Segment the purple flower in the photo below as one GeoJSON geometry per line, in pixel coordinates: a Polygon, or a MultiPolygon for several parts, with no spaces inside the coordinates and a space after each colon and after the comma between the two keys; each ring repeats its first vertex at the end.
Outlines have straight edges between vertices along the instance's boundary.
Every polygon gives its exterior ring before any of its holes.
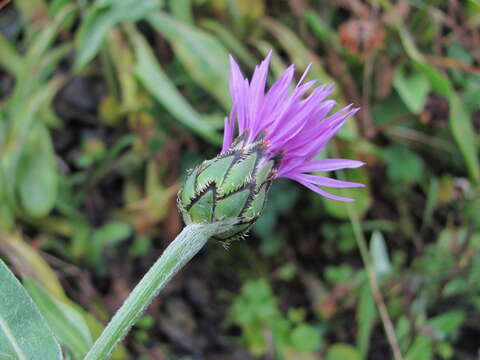
{"type": "Polygon", "coordinates": [[[261,139],[267,155],[267,160],[276,157],[280,159],[274,177],[282,177],[294,180],[315,192],[328,198],[341,201],[355,201],[351,199],[331,194],[319,187],[340,188],[363,187],[363,184],[338,180],[322,176],[310,174],[310,172],[339,170],[345,168],[357,168],[365,164],[360,161],[345,159],[314,159],[342,126],[347,118],[355,114],[359,109],[350,105],[334,113],[330,113],[336,102],[326,98],[332,93],[333,85],[322,85],[314,88],[316,81],[302,82],[309,71],[310,65],[306,70],[293,90],[290,90],[295,68],[292,64],[277,81],[265,92],[271,51],[262,63],[256,67],[251,80],[244,78],[235,60],[230,56],[231,68],[230,89],[233,105],[229,118],[225,118],[225,126],[222,153],[226,152],[232,145],[236,123],[239,136],[244,136],[244,147],[253,144],[261,139]],[[310,94],[306,95],[309,89],[313,89],[310,94]]]}

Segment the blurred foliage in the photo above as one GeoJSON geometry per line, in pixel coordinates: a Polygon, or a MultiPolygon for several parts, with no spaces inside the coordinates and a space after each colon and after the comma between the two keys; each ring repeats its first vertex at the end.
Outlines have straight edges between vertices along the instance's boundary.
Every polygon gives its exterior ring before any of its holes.
{"type": "Polygon", "coordinates": [[[240,294],[232,305],[230,315],[231,321],[241,327],[248,347],[252,353],[257,356],[265,355],[268,351],[270,357],[275,355],[281,358],[302,358],[301,354],[316,351],[321,347],[321,332],[316,328],[304,322],[305,310],[301,308],[290,308],[286,316],[281,313],[278,307],[277,301],[268,282],[264,279],[247,281],[244,285],[240,294]]]}
{"type": "MultiPolygon", "coordinates": [[[[273,48],[270,83],[292,62],[300,73],[312,62],[309,79],[336,83],[335,98],[339,104],[353,103],[361,107],[322,156],[355,158],[367,162],[365,167],[334,174],[338,178],[366,183],[367,190],[339,190],[339,194],[357,199],[353,206],[324,199],[282,179],[275,183],[265,212],[246,241],[232,244],[228,252],[215,244],[193,261],[149,309],[122,346],[113,355],[113,359],[309,359],[346,360],[392,358],[369,273],[372,269],[405,360],[451,359],[477,359],[480,330],[480,170],[479,162],[480,96],[480,6],[477,0],[318,1],[216,0],[14,0],[0,9],[0,255],[20,279],[35,305],[0,261],[1,295],[0,320],[22,335],[40,333],[50,345],[44,358],[55,358],[55,342],[44,329],[49,327],[70,359],[80,359],[128,292],[182,227],[174,199],[187,169],[218,153],[225,113],[230,110],[228,53],[235,55],[246,74],[273,48]],[[4,310],[6,300],[21,303],[35,325],[24,329],[15,329],[11,309],[4,310]],[[364,236],[369,239],[367,268],[358,250],[364,236]]],[[[4,341],[5,333],[0,331],[0,353],[13,351],[4,341]]]]}

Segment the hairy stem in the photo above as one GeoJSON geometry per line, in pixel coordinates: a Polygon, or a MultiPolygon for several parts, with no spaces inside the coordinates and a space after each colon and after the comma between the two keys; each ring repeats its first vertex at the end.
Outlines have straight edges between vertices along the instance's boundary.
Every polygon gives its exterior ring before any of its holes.
{"type": "Polygon", "coordinates": [[[120,342],[153,299],[169,281],[206,243],[209,238],[219,232],[224,231],[231,227],[230,222],[216,222],[218,223],[194,224],[187,226],[167,248],[161,256],[149,270],[130,294],[124,303],[116,313],[88,353],[83,360],[100,360],[107,359],[119,341],[120,342]]]}

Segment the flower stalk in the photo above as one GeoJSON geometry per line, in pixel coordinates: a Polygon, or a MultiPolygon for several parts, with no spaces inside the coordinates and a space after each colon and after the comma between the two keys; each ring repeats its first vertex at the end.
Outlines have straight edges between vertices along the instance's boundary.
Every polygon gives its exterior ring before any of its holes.
{"type": "Polygon", "coordinates": [[[107,359],[118,343],[120,342],[154,298],[176,273],[203,248],[209,238],[220,232],[226,231],[230,229],[234,220],[230,219],[229,221],[188,225],[170,244],[163,253],[137,285],[117,312],[89,351],[84,360],[100,360],[107,359]]]}

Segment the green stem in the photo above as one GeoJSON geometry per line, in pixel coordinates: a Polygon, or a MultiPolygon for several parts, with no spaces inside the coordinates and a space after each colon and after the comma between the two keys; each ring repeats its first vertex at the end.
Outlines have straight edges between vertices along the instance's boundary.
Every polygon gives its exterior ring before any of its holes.
{"type": "Polygon", "coordinates": [[[218,223],[194,224],[187,226],[167,248],[161,256],[154,264],[130,294],[124,303],[117,312],[83,360],[100,360],[107,359],[119,341],[121,341],[126,334],[153,299],[169,281],[206,243],[209,238],[219,232],[224,231],[230,227],[230,222],[216,222],[218,223]]]}
{"type": "MultiPolygon", "coordinates": [[[[365,267],[372,295],[373,298],[377,306],[384,329],[395,360],[403,360],[403,358],[393,324],[388,312],[377,278],[366,240],[363,231],[360,219],[356,210],[352,203],[345,203],[350,221],[353,229],[354,237],[357,243],[363,263],[365,267]]],[[[346,180],[343,171],[337,171],[337,174],[340,180],[346,180]]],[[[332,152],[335,158],[339,156],[337,148],[332,147],[332,152]]]]}

